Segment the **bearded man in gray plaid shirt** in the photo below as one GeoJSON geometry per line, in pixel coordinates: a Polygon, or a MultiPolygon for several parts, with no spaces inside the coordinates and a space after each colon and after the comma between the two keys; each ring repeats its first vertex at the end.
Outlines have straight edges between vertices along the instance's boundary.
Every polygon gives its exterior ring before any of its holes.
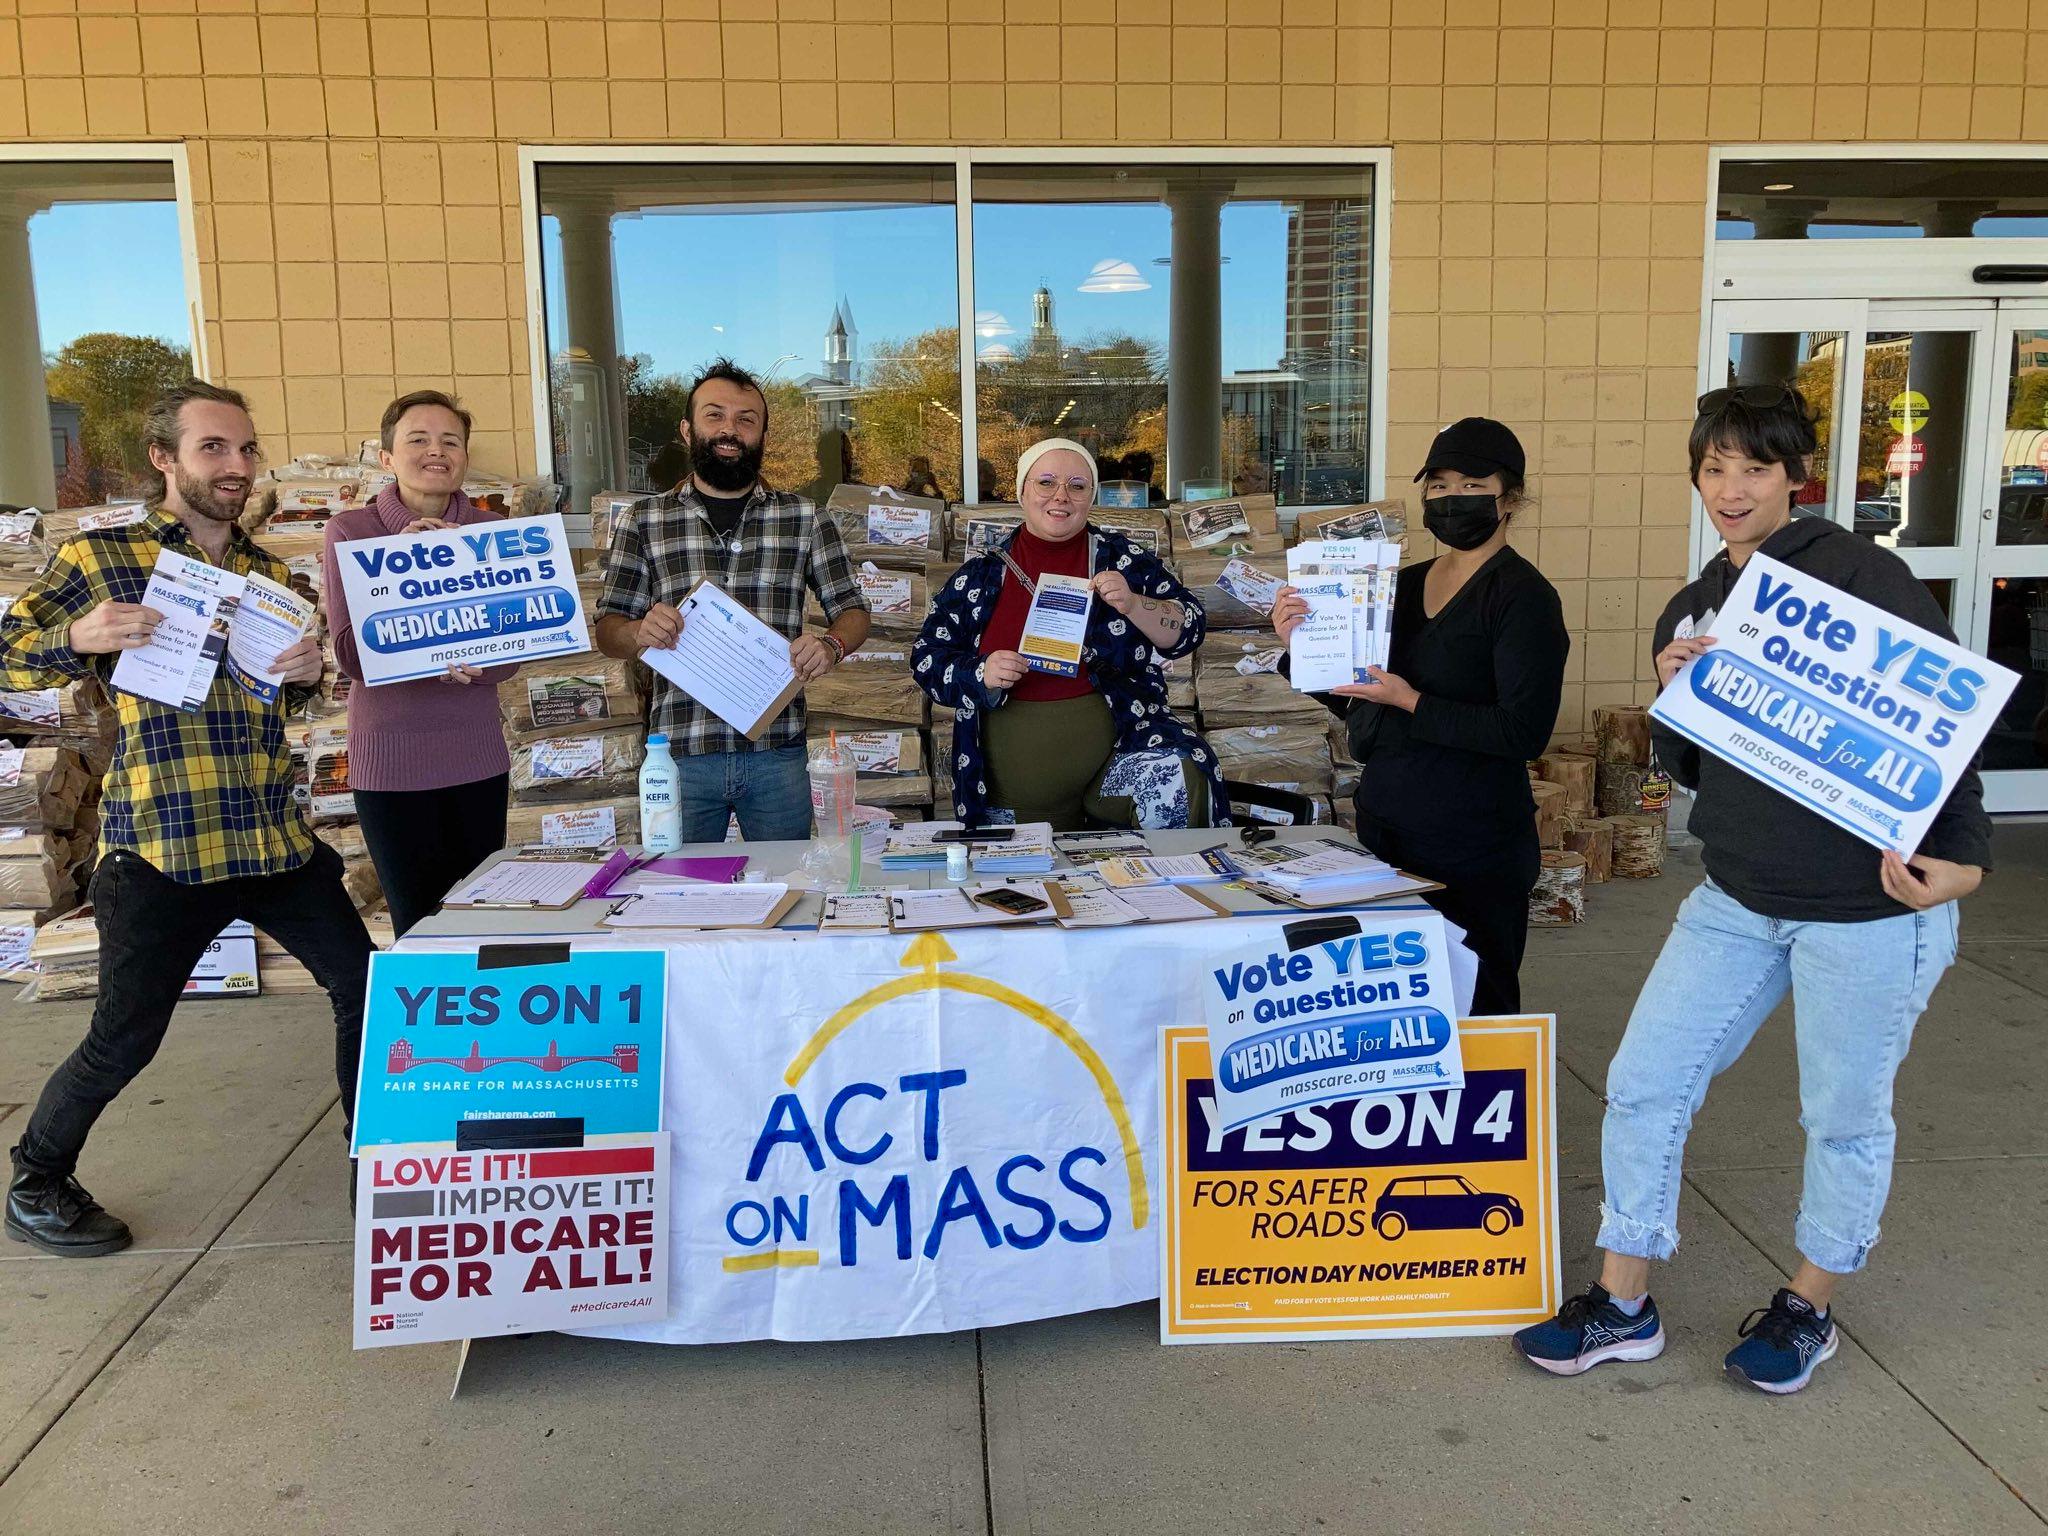
{"type": "MultiPolygon", "coordinates": [[[[719,359],[692,385],[682,429],[693,471],[671,504],[639,510],[614,536],[597,605],[596,644],[607,655],[624,659],[673,645],[683,627],[679,606],[699,583],[708,579],[765,623],[791,639],[791,666],[805,684],[827,673],[867,638],[871,618],[837,526],[801,496],[769,489],[759,479],[767,421],[766,398],[757,380],[728,360],[719,359]],[[816,594],[830,626],[824,635],[802,635],[806,589],[816,594]]],[[[679,770],[680,838],[685,842],[721,841],[732,813],[746,841],[806,840],[811,823],[801,694],[752,742],[657,674],[650,729],[666,733],[679,770]]]]}

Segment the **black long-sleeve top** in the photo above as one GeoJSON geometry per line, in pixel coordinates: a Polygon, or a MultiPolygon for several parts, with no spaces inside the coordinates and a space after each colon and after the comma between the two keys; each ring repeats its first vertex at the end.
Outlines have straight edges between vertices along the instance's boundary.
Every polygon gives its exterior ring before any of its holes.
{"type": "Polygon", "coordinates": [[[1358,804],[1362,814],[1427,843],[1446,859],[1467,860],[1531,836],[1533,807],[1525,763],[1544,751],[1555,728],[1570,641],[1556,591],[1528,560],[1505,547],[1476,571],[1433,619],[1424,614],[1424,583],[1433,560],[1402,569],[1398,581],[1388,670],[1418,690],[1422,697],[1413,714],[1332,695],[1320,697],[1347,722],[1353,752],[1363,764],[1358,804]]]}

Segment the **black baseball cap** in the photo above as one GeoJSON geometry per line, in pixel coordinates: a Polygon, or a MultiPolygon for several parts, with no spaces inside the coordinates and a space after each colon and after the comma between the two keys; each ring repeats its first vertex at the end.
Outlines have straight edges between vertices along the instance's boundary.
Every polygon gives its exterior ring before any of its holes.
{"type": "Polygon", "coordinates": [[[1524,450],[1513,432],[1500,421],[1475,416],[1464,418],[1443,429],[1432,442],[1423,467],[1413,479],[1420,483],[1432,470],[1447,469],[1478,476],[1505,472],[1518,482],[1525,477],[1526,462],[1524,450]]]}

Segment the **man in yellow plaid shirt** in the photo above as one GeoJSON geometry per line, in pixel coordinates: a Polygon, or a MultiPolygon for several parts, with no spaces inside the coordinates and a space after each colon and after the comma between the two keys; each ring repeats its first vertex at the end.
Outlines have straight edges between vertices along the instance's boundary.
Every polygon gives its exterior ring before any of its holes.
{"type": "Polygon", "coordinates": [[[247,919],[301,961],[331,997],[336,1029],[335,1064],[345,1115],[352,1118],[370,940],[343,886],[341,860],[311,834],[294,800],[284,718],[307,698],[322,673],[320,644],[308,635],[278,655],[267,700],[219,666],[198,706],[187,710],[111,689],[111,675],[121,652],[146,646],[163,615],[142,602],[160,552],[170,551],[236,573],[289,581],[283,564],[257,548],[237,526],[261,458],[253,422],[239,393],[191,379],[152,404],[143,424],[158,487],[143,517],[127,526],[84,533],[57,551],[47,571],[0,621],[0,687],[31,690],[95,675],[115,699],[120,729],[102,800],[100,859],[90,887],[100,936],[99,993],[88,1035],[50,1078],[16,1146],[5,1214],[7,1234],[58,1256],[93,1256],[129,1246],[130,1228],[95,1202],[74,1177],[79,1157],[99,1113],[154,1059],[186,980],[211,941],[234,919],[247,919]]]}

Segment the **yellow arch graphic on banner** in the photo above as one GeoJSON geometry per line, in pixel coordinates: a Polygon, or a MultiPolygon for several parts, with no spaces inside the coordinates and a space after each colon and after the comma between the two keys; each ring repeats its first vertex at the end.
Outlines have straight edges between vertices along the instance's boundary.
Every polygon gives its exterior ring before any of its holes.
{"type": "Polygon", "coordinates": [[[1121,1140],[1130,1193],[1133,1229],[1142,1229],[1149,1222],[1149,1201],[1142,1154],[1124,1101],[1113,1076],[1095,1049],[1064,1019],[1038,1001],[989,978],[941,971],[939,966],[958,957],[946,940],[936,932],[919,935],[900,959],[902,965],[915,968],[912,973],[878,985],[835,1011],[816,1031],[785,1073],[785,1083],[794,1088],[828,1045],[860,1018],[886,1002],[930,990],[954,991],[988,999],[1023,1015],[1051,1033],[1078,1058],[1093,1078],[1121,1140]]]}

